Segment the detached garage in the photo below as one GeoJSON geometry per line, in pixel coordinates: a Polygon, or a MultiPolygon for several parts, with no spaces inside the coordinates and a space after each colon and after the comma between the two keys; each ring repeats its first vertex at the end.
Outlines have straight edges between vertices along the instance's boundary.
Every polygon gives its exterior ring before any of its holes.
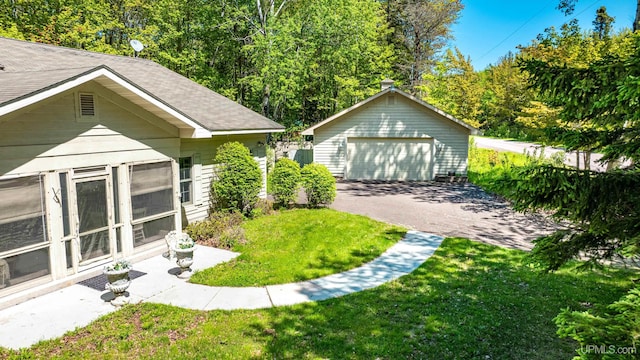
{"type": "Polygon", "coordinates": [[[392,81],[384,80],[381,92],[327,119],[304,131],[302,135],[314,135],[314,162],[327,166],[334,176],[354,180],[433,180],[436,174],[452,172],[465,175],[467,171],[468,145],[469,135],[476,132],[476,129],[446,113],[406,93],[394,88],[392,81]]]}

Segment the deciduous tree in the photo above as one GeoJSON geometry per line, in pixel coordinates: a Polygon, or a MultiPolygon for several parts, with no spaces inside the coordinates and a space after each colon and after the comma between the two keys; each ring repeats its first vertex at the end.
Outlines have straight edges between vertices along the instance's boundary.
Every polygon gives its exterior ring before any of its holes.
{"type": "Polygon", "coordinates": [[[471,63],[471,59],[463,55],[456,47],[454,50],[448,49],[443,57],[442,61],[438,62],[432,71],[424,75],[423,84],[417,88],[424,94],[423,99],[428,102],[473,126],[480,127],[479,119],[481,100],[484,90],[481,83],[480,75],[476,73],[471,63]]]}

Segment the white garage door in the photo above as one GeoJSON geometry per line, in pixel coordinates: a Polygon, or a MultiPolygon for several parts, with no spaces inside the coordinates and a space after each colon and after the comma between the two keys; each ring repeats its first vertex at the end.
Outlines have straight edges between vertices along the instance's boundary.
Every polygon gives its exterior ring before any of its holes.
{"type": "Polygon", "coordinates": [[[390,180],[431,180],[433,139],[417,138],[349,138],[347,148],[347,179],[390,180]]]}

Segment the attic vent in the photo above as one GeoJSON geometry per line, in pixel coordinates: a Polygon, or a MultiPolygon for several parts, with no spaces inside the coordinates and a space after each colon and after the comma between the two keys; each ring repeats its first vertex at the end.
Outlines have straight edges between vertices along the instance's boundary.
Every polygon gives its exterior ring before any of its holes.
{"type": "Polygon", "coordinates": [[[80,115],[83,117],[91,117],[95,116],[95,108],[94,95],[92,94],[79,94],[80,110],[80,115]]]}
{"type": "Polygon", "coordinates": [[[388,105],[394,105],[395,103],[395,97],[393,95],[389,95],[388,98],[388,105]]]}

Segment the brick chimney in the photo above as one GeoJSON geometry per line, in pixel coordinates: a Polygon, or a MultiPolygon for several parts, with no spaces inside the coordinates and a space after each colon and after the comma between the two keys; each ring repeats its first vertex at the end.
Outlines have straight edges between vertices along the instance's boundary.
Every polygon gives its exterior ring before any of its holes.
{"type": "Polygon", "coordinates": [[[394,80],[392,80],[387,78],[381,81],[381,91],[383,91],[389,88],[394,88],[394,80]]]}

